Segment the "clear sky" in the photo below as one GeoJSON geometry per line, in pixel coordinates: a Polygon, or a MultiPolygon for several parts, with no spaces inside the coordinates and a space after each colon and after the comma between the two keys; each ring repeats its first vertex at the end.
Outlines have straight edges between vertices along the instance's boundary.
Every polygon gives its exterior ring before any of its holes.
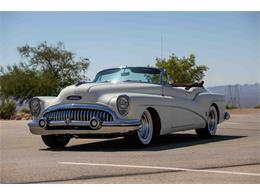
{"type": "Polygon", "coordinates": [[[16,48],[27,43],[30,45],[35,46],[44,40],[50,43],[64,42],[67,50],[73,51],[77,57],[85,57],[90,59],[91,63],[87,76],[93,78],[96,73],[104,68],[117,67],[122,65],[135,66],[140,66],[153,65],[155,61],[155,57],[160,57],[161,53],[161,37],[163,37],[163,57],[168,57],[172,52],[180,57],[189,55],[191,53],[195,54],[197,60],[197,64],[205,64],[210,68],[205,77],[206,85],[209,86],[241,83],[239,84],[260,82],[260,51],[260,42],[259,38],[260,28],[260,12],[141,12],[0,12],[0,65],[5,66],[17,63],[21,60],[16,48]]]}

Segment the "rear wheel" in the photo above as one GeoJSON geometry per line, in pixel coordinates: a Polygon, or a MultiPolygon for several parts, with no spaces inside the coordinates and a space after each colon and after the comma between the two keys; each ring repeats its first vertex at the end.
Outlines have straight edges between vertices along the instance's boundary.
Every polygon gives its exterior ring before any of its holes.
{"type": "Polygon", "coordinates": [[[65,147],[68,143],[70,141],[71,137],[67,135],[41,135],[42,139],[45,144],[46,145],[51,148],[61,148],[65,147]]]}
{"type": "Polygon", "coordinates": [[[208,112],[207,123],[206,127],[201,129],[196,129],[196,134],[197,132],[198,137],[203,138],[210,138],[216,134],[217,127],[218,123],[218,114],[216,108],[213,106],[211,106],[208,112]]]}

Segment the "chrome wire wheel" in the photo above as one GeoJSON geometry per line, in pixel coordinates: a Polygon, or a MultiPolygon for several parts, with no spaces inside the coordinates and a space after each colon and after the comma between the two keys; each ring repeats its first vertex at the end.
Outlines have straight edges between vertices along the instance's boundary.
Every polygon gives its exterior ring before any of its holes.
{"type": "Polygon", "coordinates": [[[152,117],[149,111],[147,110],[145,110],[141,118],[141,126],[137,133],[138,133],[138,137],[140,142],[144,145],[148,145],[151,141],[153,136],[153,124],[152,117]]]}
{"type": "Polygon", "coordinates": [[[208,114],[207,123],[208,130],[211,135],[215,135],[218,123],[218,119],[217,112],[215,108],[216,107],[211,107],[208,114]]]}

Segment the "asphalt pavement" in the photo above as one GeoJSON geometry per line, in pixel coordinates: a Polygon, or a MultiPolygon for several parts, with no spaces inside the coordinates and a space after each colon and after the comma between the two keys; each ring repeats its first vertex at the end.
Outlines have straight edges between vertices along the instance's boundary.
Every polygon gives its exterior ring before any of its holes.
{"type": "Polygon", "coordinates": [[[197,137],[194,131],[188,131],[162,136],[159,138],[150,146],[143,148],[138,147],[127,141],[122,138],[110,139],[72,139],[66,148],[62,150],[52,150],[47,148],[42,142],[40,136],[32,135],[29,131],[27,125],[28,121],[0,121],[0,182],[3,183],[260,183],[260,109],[253,109],[249,110],[239,110],[231,113],[231,119],[221,124],[218,129],[217,134],[214,138],[204,140],[197,137]]]}

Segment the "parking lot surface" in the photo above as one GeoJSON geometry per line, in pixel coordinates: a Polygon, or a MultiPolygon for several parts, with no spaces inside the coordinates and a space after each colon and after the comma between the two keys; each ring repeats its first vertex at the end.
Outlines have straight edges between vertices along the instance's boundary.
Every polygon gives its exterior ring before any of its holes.
{"type": "Polygon", "coordinates": [[[181,132],[160,137],[150,146],[142,148],[136,146],[122,138],[103,140],[105,139],[72,139],[67,147],[62,150],[52,150],[47,148],[42,142],[40,136],[30,134],[27,125],[28,121],[0,121],[0,169],[1,183],[260,183],[260,109],[244,109],[231,111],[231,119],[225,122],[220,125],[216,136],[212,139],[201,140],[197,137],[194,130],[190,131],[181,132]]]}

